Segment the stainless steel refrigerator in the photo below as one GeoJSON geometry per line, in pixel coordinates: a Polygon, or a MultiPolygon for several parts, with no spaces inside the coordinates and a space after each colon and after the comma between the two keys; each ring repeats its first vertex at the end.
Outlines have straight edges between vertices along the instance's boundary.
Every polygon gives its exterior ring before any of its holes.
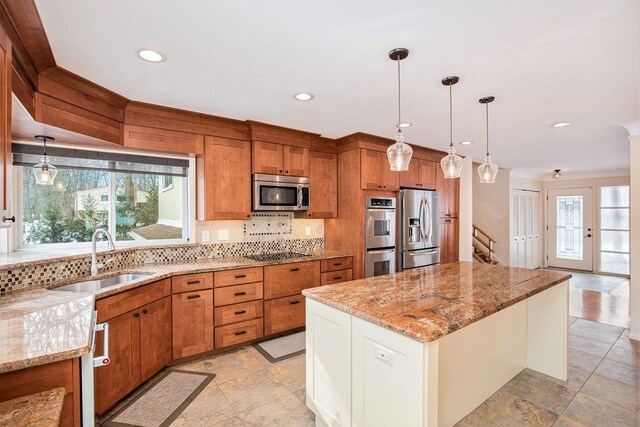
{"type": "Polygon", "coordinates": [[[439,193],[434,191],[403,189],[399,191],[400,214],[400,243],[399,260],[400,270],[416,268],[440,263],[440,252],[439,193]]]}

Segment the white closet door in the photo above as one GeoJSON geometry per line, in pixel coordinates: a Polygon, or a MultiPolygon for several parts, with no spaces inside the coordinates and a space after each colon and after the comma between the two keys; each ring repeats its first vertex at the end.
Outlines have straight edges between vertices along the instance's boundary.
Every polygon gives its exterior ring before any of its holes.
{"type": "Polygon", "coordinates": [[[541,217],[540,194],[538,191],[533,193],[533,211],[532,215],[533,233],[533,243],[532,247],[533,253],[533,263],[531,268],[540,268],[541,255],[540,232],[540,221],[541,217]]]}
{"type": "Polygon", "coordinates": [[[524,268],[536,268],[540,267],[540,226],[539,222],[540,218],[540,194],[536,192],[520,190],[514,190],[512,197],[512,210],[513,218],[512,245],[514,266],[524,268]]]}

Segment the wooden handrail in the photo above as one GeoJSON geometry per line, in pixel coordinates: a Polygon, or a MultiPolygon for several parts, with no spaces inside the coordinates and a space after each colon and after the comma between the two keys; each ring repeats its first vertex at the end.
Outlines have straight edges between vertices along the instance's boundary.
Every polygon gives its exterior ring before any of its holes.
{"type": "Polygon", "coordinates": [[[496,242],[489,234],[480,228],[473,224],[473,233],[472,235],[474,244],[473,246],[486,257],[489,259],[489,262],[494,262],[493,258],[494,250],[494,245],[496,242]],[[487,243],[484,239],[488,240],[487,243]]]}

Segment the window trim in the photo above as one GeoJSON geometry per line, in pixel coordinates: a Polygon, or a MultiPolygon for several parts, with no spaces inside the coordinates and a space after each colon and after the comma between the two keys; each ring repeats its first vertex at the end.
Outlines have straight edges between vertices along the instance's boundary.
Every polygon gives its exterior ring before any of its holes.
{"type": "MultiPolygon", "coordinates": [[[[190,156],[186,176],[182,177],[184,190],[182,194],[183,198],[183,217],[182,238],[178,239],[134,240],[116,240],[115,233],[112,233],[117,249],[128,248],[187,244],[191,242],[192,226],[195,230],[195,209],[190,206],[195,204],[195,191],[190,183],[195,180],[195,161],[190,156]]],[[[22,192],[23,166],[10,165],[11,169],[10,173],[13,180],[12,185],[13,201],[16,214],[16,222],[11,234],[10,251],[31,251],[36,252],[51,249],[64,249],[91,250],[92,242],[78,242],[24,245],[22,231],[24,227],[22,212],[22,192]]],[[[109,205],[116,200],[115,172],[109,172],[109,205]]],[[[109,212],[108,228],[110,232],[115,229],[115,216],[109,212]]],[[[101,251],[102,241],[98,241],[98,251],[101,251]]],[[[138,153],[142,155],[149,156],[149,153],[138,153]]],[[[103,151],[118,152],[110,150],[103,151]]],[[[175,157],[181,159],[185,157],[175,157]]]]}

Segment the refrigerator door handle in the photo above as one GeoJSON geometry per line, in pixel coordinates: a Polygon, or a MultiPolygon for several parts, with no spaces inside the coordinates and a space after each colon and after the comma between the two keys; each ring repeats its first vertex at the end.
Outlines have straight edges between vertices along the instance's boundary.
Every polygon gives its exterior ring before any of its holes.
{"type": "Polygon", "coordinates": [[[426,241],[426,236],[424,218],[424,198],[421,198],[419,210],[420,226],[420,234],[422,239],[426,241]]]}
{"type": "Polygon", "coordinates": [[[428,224],[427,233],[427,237],[424,239],[428,242],[431,238],[432,232],[432,228],[431,207],[428,198],[424,198],[425,206],[425,224],[428,224]]]}

